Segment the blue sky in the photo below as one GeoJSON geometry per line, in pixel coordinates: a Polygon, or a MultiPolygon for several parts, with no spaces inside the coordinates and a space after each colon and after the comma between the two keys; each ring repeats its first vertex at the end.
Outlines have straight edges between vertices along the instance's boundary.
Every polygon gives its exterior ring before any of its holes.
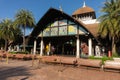
{"type": "Polygon", "coordinates": [[[33,14],[36,22],[37,23],[40,19],[46,12],[50,7],[52,7],[58,9],[59,9],[60,6],[62,6],[63,11],[68,14],[71,15],[72,15],[73,12],[79,8],[83,6],[83,2],[85,1],[86,5],[92,8],[96,11],[96,16],[99,17],[101,15],[100,10],[103,6],[103,2],[104,4],[105,0],[0,0],[0,22],[3,19],[8,18],[14,20],[14,17],[16,13],[19,9],[26,9],[30,11],[32,11],[33,14]]]}

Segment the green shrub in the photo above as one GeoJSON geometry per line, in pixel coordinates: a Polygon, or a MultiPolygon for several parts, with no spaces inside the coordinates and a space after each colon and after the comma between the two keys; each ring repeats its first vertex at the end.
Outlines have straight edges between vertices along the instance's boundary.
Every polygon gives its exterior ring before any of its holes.
{"type": "Polygon", "coordinates": [[[111,56],[116,57],[120,57],[120,55],[117,54],[119,53],[113,53],[113,55],[111,56]]]}
{"type": "Polygon", "coordinates": [[[111,58],[106,56],[99,57],[91,56],[90,55],[89,59],[102,60],[102,63],[103,65],[106,60],[113,60],[112,56],[111,58]]]}
{"type": "Polygon", "coordinates": [[[28,51],[22,52],[24,51],[12,51],[8,53],[15,54],[20,54],[18,53],[23,54],[29,54],[29,52],[28,51]]]}
{"type": "Polygon", "coordinates": [[[8,52],[11,54],[16,54],[16,52],[12,51],[13,52],[8,52]]]}

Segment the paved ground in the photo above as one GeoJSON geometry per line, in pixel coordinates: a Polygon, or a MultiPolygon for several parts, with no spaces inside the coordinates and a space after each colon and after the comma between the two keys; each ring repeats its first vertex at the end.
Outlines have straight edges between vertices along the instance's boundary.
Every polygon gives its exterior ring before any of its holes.
{"type": "Polygon", "coordinates": [[[0,80],[120,80],[120,73],[118,72],[104,71],[106,72],[102,71],[101,71],[97,69],[90,69],[92,68],[87,69],[82,67],[78,68],[70,66],[57,65],[49,64],[44,64],[40,63],[38,67],[38,63],[36,60],[34,66],[32,66],[32,61],[28,61],[14,60],[10,60],[8,64],[4,61],[6,60],[2,60],[0,63],[0,80]]]}

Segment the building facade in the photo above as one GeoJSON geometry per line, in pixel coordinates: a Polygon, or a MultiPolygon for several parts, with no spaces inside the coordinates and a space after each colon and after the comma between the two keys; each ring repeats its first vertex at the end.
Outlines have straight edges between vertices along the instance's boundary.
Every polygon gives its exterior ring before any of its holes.
{"type": "Polygon", "coordinates": [[[82,8],[76,10],[71,16],[63,12],[62,9],[59,10],[52,8],[51,7],[39,21],[37,24],[37,25],[32,32],[29,38],[30,38],[30,41],[34,40],[34,47],[33,52],[36,53],[37,49],[42,57],[43,54],[44,55],[68,55],[72,56],[71,55],[76,57],[79,58],[81,54],[87,55],[89,56],[96,55],[100,55],[99,48],[99,46],[97,45],[99,42],[96,37],[97,35],[97,31],[99,22],[96,19],[95,11],[91,8],[85,5],[85,2],[82,8]],[[95,47],[98,46],[97,48],[95,47]]]}

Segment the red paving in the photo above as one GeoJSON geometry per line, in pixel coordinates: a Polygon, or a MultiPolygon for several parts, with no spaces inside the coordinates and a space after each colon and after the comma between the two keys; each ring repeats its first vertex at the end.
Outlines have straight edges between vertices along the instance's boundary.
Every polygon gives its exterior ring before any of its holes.
{"type": "Polygon", "coordinates": [[[28,61],[14,60],[9,60],[9,64],[6,64],[5,60],[2,60],[0,63],[0,80],[120,80],[120,72],[108,71],[102,71],[98,69],[96,69],[81,67],[66,66],[60,65],[40,63],[38,66],[38,61],[35,61],[35,63],[33,67],[30,65],[32,65],[32,61],[28,61]],[[38,67],[39,65],[39,69],[38,67]]]}

